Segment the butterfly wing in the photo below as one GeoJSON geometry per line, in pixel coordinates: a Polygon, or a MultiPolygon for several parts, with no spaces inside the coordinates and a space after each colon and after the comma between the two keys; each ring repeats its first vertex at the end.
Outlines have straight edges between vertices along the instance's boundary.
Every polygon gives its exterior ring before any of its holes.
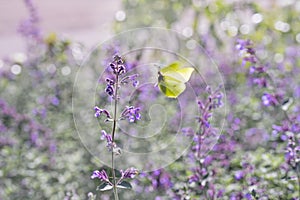
{"type": "Polygon", "coordinates": [[[179,62],[175,62],[160,70],[158,80],[158,84],[159,88],[163,94],[164,93],[167,97],[173,98],[177,98],[185,89],[186,88],[185,83],[188,82],[194,70],[193,68],[180,68],[181,64],[179,62]]]}
{"type": "Polygon", "coordinates": [[[190,67],[188,68],[182,68],[176,71],[179,75],[181,81],[185,82],[184,83],[188,82],[194,70],[194,68],[190,68],[190,67]]]}
{"type": "Polygon", "coordinates": [[[178,80],[168,76],[164,76],[163,79],[158,84],[160,91],[168,97],[172,98],[176,98],[184,91],[186,87],[184,83],[178,80]]]}
{"type": "Polygon", "coordinates": [[[179,69],[180,69],[180,63],[178,62],[174,62],[172,63],[166,67],[165,67],[160,70],[161,74],[163,74],[167,73],[171,71],[175,71],[179,69]]]}

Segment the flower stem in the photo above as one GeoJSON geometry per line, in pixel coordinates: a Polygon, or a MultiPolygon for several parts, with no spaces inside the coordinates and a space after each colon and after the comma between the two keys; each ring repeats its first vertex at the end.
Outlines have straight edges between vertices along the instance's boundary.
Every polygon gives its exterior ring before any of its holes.
{"type": "MultiPolygon", "coordinates": [[[[115,136],[117,121],[117,114],[118,96],[118,90],[119,84],[118,86],[119,79],[118,81],[119,77],[117,73],[116,75],[115,89],[114,100],[114,113],[113,120],[112,137],[112,141],[114,144],[115,140],[115,136]]],[[[117,200],[119,199],[118,196],[116,177],[115,171],[114,160],[114,150],[112,150],[111,159],[111,164],[113,179],[113,187],[114,199],[117,200]]]]}
{"type": "Polygon", "coordinates": [[[118,195],[117,187],[116,182],[116,178],[114,166],[114,154],[112,151],[112,167],[113,181],[113,188],[114,198],[115,200],[119,200],[118,195]]]}

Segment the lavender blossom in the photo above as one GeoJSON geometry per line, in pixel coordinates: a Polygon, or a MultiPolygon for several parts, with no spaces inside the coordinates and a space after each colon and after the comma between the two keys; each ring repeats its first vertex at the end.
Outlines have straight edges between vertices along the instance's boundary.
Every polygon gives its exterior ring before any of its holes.
{"type": "Polygon", "coordinates": [[[109,65],[113,72],[113,74],[117,75],[121,75],[126,73],[126,68],[124,60],[119,55],[115,55],[114,57],[114,61],[109,64],[109,65]]]}
{"type": "Polygon", "coordinates": [[[106,116],[107,120],[111,120],[112,118],[110,114],[107,110],[103,109],[98,108],[100,107],[95,106],[94,108],[95,114],[93,115],[97,118],[101,116],[101,114],[104,114],[106,116]]]}
{"type": "Polygon", "coordinates": [[[255,54],[255,50],[254,50],[252,42],[250,40],[246,40],[238,39],[237,42],[236,49],[239,50],[239,55],[243,58],[242,65],[243,66],[244,66],[246,62],[251,62],[249,63],[255,64],[257,61],[255,54]]]}
{"type": "Polygon", "coordinates": [[[132,123],[136,121],[141,119],[141,114],[139,113],[140,109],[139,107],[135,108],[134,106],[126,106],[126,107],[122,113],[121,114],[121,119],[123,119],[127,118],[130,123],[132,123]]]}
{"type": "Polygon", "coordinates": [[[114,97],[114,87],[113,89],[112,85],[108,84],[107,85],[105,89],[105,92],[110,96],[114,97]]]}
{"type": "MultiPolygon", "coordinates": [[[[117,188],[125,188],[130,189],[132,186],[122,179],[133,179],[138,172],[136,168],[130,168],[124,171],[121,170],[121,178],[117,179],[115,172],[115,168],[114,163],[115,155],[121,155],[121,148],[118,147],[115,141],[115,137],[117,130],[118,115],[117,108],[119,101],[121,98],[119,95],[119,91],[123,85],[127,84],[128,82],[132,82],[133,86],[137,86],[138,83],[136,79],[137,75],[125,76],[123,75],[127,73],[125,61],[119,55],[115,55],[112,62],[109,64],[108,68],[111,72],[105,80],[106,84],[105,92],[106,92],[108,96],[113,97],[111,98],[114,102],[113,115],[112,117],[109,112],[96,106],[94,108],[95,114],[93,115],[97,118],[101,116],[102,114],[106,116],[106,121],[112,122],[111,134],[107,134],[105,130],[102,130],[101,140],[106,140],[107,145],[106,146],[111,153],[112,151],[111,157],[112,155],[111,171],[112,169],[112,182],[109,182],[108,178],[105,171],[95,171],[91,177],[92,178],[96,178],[96,177],[109,183],[111,187],[105,188],[101,188],[100,186],[100,190],[104,191],[109,189],[113,189],[115,199],[118,199],[118,195],[117,188]]],[[[132,106],[127,106],[124,110],[120,115],[119,119],[128,119],[130,123],[141,119],[141,116],[139,112],[140,108],[136,108],[132,106]]]]}
{"type": "Polygon", "coordinates": [[[101,180],[102,181],[104,181],[110,183],[110,181],[109,181],[107,173],[106,174],[105,170],[100,170],[102,171],[95,170],[91,176],[91,179],[93,179],[97,178],[101,180]]]}
{"type": "Polygon", "coordinates": [[[262,102],[264,106],[277,105],[278,105],[278,102],[275,96],[271,94],[267,93],[264,93],[262,97],[262,102]]]}
{"type": "Polygon", "coordinates": [[[21,23],[19,26],[18,30],[22,35],[23,36],[27,38],[36,40],[37,41],[41,41],[41,32],[38,26],[39,20],[38,14],[36,9],[32,1],[33,0],[24,0],[25,5],[27,8],[29,12],[29,18],[21,22],[21,23]]]}
{"type": "Polygon", "coordinates": [[[107,144],[106,146],[110,152],[112,152],[117,155],[120,155],[121,154],[121,150],[113,140],[111,135],[106,133],[106,131],[102,130],[101,132],[102,134],[100,139],[102,140],[106,140],[107,144]]]}
{"type": "Polygon", "coordinates": [[[134,74],[134,75],[127,76],[123,78],[120,82],[120,83],[124,85],[129,83],[130,82],[131,82],[133,87],[137,87],[139,83],[138,79],[137,81],[138,74],[134,74]]]}
{"type": "Polygon", "coordinates": [[[105,130],[102,130],[101,132],[102,134],[100,139],[103,140],[107,139],[106,140],[108,145],[109,144],[112,143],[112,139],[111,135],[107,134],[105,130]]]}
{"type": "Polygon", "coordinates": [[[240,170],[236,172],[235,175],[234,174],[236,180],[238,180],[238,181],[243,179],[245,175],[243,171],[241,170],[240,170]]]}
{"type": "Polygon", "coordinates": [[[126,169],[125,172],[122,170],[120,170],[122,177],[122,179],[126,179],[127,178],[132,179],[138,174],[138,170],[134,168],[128,168],[130,169],[126,169]]]}

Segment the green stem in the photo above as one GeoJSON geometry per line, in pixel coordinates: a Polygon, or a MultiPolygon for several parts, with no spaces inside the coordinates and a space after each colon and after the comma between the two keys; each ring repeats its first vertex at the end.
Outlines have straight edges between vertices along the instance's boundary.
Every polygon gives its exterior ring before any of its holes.
{"type": "Polygon", "coordinates": [[[119,200],[118,195],[117,187],[116,182],[116,177],[114,167],[114,154],[112,151],[112,167],[113,181],[113,188],[114,198],[115,200],[119,200]]]}
{"type": "Polygon", "coordinates": [[[199,35],[197,34],[196,34],[198,30],[199,19],[199,15],[200,13],[198,9],[195,9],[195,12],[193,24],[192,27],[193,25],[193,31],[194,35],[199,35]]]}
{"type": "MultiPolygon", "coordinates": [[[[117,113],[118,95],[118,87],[119,78],[117,73],[116,78],[115,86],[114,103],[114,113],[113,120],[112,137],[112,141],[114,144],[115,140],[115,136],[117,120],[117,113]]],[[[114,161],[114,152],[112,149],[111,160],[112,158],[111,164],[113,179],[113,188],[114,198],[115,200],[119,200],[118,195],[117,187],[116,183],[116,179],[114,161]]]]}

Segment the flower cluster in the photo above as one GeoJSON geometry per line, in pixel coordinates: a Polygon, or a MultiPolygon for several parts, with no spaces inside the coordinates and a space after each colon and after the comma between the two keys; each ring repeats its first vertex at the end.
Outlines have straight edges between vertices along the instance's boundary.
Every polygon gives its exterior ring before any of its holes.
{"type": "Polygon", "coordinates": [[[97,118],[101,116],[101,114],[104,114],[106,116],[106,120],[111,120],[112,118],[110,114],[107,110],[103,109],[101,109],[97,106],[94,107],[95,114],[93,115],[97,118]]]}
{"type": "Polygon", "coordinates": [[[108,176],[105,170],[100,170],[102,171],[95,170],[91,176],[91,179],[93,179],[97,178],[101,180],[102,181],[108,182],[110,183],[108,176]]]}
{"type": "Polygon", "coordinates": [[[276,96],[268,93],[264,93],[262,97],[261,98],[262,102],[264,106],[270,106],[270,105],[274,106],[279,104],[278,100],[277,100],[276,96]]]}
{"type": "Polygon", "coordinates": [[[197,101],[200,112],[200,116],[198,117],[197,117],[200,127],[201,132],[202,131],[201,135],[207,135],[210,127],[210,119],[212,116],[212,111],[217,108],[221,107],[223,104],[222,100],[223,96],[224,95],[220,92],[220,88],[214,91],[213,92],[209,86],[206,89],[207,92],[209,96],[208,96],[206,101],[204,102],[203,102],[200,100],[197,101]]]}
{"type": "MultiPolygon", "coordinates": [[[[93,171],[93,172],[90,178],[92,179],[96,179],[96,178],[108,185],[111,186],[115,185],[114,184],[114,181],[111,180],[110,179],[107,174],[107,173],[104,169],[100,171],[98,170],[93,171]]],[[[138,174],[138,170],[134,168],[129,168],[124,171],[122,170],[119,171],[121,175],[121,177],[117,180],[115,181],[116,183],[116,185],[122,185],[122,183],[124,180],[125,179],[132,179],[138,174]]]]}
{"type": "Polygon", "coordinates": [[[300,146],[299,141],[295,139],[295,134],[291,132],[289,132],[288,135],[288,144],[286,150],[285,158],[287,163],[295,169],[296,169],[300,162],[300,146]]]}
{"type": "Polygon", "coordinates": [[[255,64],[257,63],[257,59],[255,55],[255,51],[253,47],[253,43],[249,40],[245,40],[239,39],[237,40],[236,49],[239,50],[239,54],[243,59],[242,63],[243,67],[246,63],[247,62],[251,62],[249,63],[255,64]]]}
{"type": "Polygon", "coordinates": [[[114,74],[119,76],[120,75],[125,74],[127,70],[126,71],[126,66],[124,60],[119,55],[115,55],[113,58],[113,63],[112,61],[109,65],[114,74]]]}
{"type": "Polygon", "coordinates": [[[132,179],[138,174],[138,170],[134,168],[130,168],[124,171],[122,170],[120,170],[122,179],[126,179],[127,178],[132,179]]]}
{"type": "Polygon", "coordinates": [[[114,98],[115,98],[115,93],[116,88],[115,87],[117,83],[118,87],[121,85],[125,85],[131,82],[134,87],[137,87],[139,83],[138,79],[137,81],[138,74],[135,74],[123,77],[124,78],[120,79],[121,76],[127,73],[126,63],[125,62],[120,56],[116,55],[113,58],[113,62],[109,63],[109,68],[115,76],[116,80],[114,80],[110,78],[106,78],[106,85],[105,92],[110,96],[114,98]]]}
{"type": "Polygon", "coordinates": [[[137,81],[138,74],[134,74],[134,75],[127,76],[125,77],[121,80],[121,84],[129,84],[127,83],[132,82],[132,86],[135,87],[137,87],[139,83],[138,79],[137,81]]]}
{"type": "MultiPolygon", "coordinates": [[[[261,98],[262,105],[270,107],[278,111],[278,117],[283,114],[284,118],[279,121],[272,125],[272,136],[274,140],[278,142],[276,146],[282,142],[285,143],[285,163],[281,165],[281,169],[285,170],[285,173],[289,179],[293,179],[292,177],[288,177],[289,170],[293,170],[297,175],[298,184],[300,184],[299,173],[300,153],[300,148],[299,137],[298,135],[300,131],[299,108],[295,108],[289,112],[287,112],[293,103],[293,99],[288,97],[286,89],[282,90],[281,89],[282,86],[286,86],[286,83],[277,83],[278,85],[274,85],[268,84],[267,79],[271,77],[267,75],[267,71],[265,66],[254,66],[259,61],[256,58],[254,63],[254,59],[246,59],[243,56],[243,62],[248,62],[251,64],[249,73],[250,75],[250,80],[252,81],[265,90],[261,98]]],[[[251,48],[250,55],[255,58],[255,51],[253,50],[252,43],[248,41],[248,42],[239,40],[238,43],[242,46],[239,50],[251,48]]],[[[236,179],[241,178],[246,174],[243,170],[242,173],[236,173],[236,179]]],[[[248,199],[252,199],[250,194],[248,199]]],[[[276,116],[273,116],[275,120],[276,116]]]]}
{"type": "Polygon", "coordinates": [[[0,146],[11,145],[15,144],[14,137],[12,137],[11,132],[23,131],[22,132],[23,137],[27,139],[26,140],[30,141],[30,145],[39,148],[44,148],[48,149],[50,153],[54,153],[56,150],[56,144],[49,129],[43,126],[33,119],[26,115],[18,113],[14,108],[10,107],[6,101],[0,99],[0,118],[5,120],[0,121],[0,131],[1,135],[0,140],[0,146]],[[27,135],[23,133],[29,134],[27,135]]]}
{"type": "Polygon", "coordinates": [[[300,161],[300,144],[298,136],[298,134],[300,131],[300,122],[296,119],[298,118],[294,117],[283,121],[281,125],[274,125],[272,126],[273,130],[273,135],[278,137],[283,141],[287,141],[287,147],[286,145],[285,155],[286,163],[292,167],[292,168],[296,169],[297,165],[299,165],[300,161]]]}
{"type": "Polygon", "coordinates": [[[242,59],[242,66],[245,66],[247,62],[250,65],[249,70],[250,81],[252,84],[260,86],[261,88],[265,88],[267,87],[269,75],[266,73],[266,69],[265,66],[257,65],[258,62],[253,45],[253,43],[249,40],[245,40],[239,39],[238,38],[236,47],[238,51],[239,49],[239,54],[242,59]]]}
{"type": "MultiPolygon", "coordinates": [[[[220,87],[214,91],[212,91],[210,87],[207,87],[206,90],[208,94],[206,101],[204,101],[198,100],[198,105],[200,112],[200,116],[196,117],[199,123],[199,132],[197,132],[194,138],[195,143],[192,149],[194,152],[195,159],[199,161],[202,157],[201,152],[204,148],[204,139],[214,133],[214,130],[212,126],[211,128],[210,119],[211,119],[213,110],[222,106],[223,105],[222,100],[223,95],[220,91],[220,87]]],[[[197,171],[199,170],[194,170],[197,171]]]]}
{"type": "Polygon", "coordinates": [[[141,119],[141,114],[139,113],[140,109],[139,107],[135,108],[134,106],[126,106],[126,107],[122,113],[121,114],[121,119],[125,119],[127,118],[130,123],[134,122],[141,119]]]}

